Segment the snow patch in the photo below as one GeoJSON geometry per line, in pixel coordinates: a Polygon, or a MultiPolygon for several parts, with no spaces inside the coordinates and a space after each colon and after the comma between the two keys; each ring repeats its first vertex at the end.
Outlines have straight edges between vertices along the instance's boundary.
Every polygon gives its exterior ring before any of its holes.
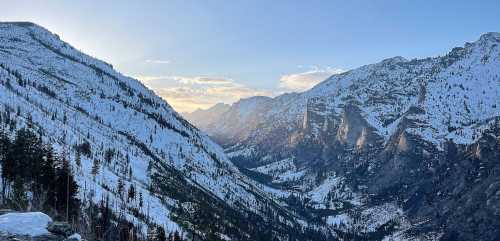
{"type": "Polygon", "coordinates": [[[47,229],[48,224],[53,221],[49,216],[43,213],[39,212],[29,212],[25,213],[11,213],[0,215],[0,231],[5,232],[12,234],[25,235],[33,236],[37,236],[49,233],[47,229]]]}

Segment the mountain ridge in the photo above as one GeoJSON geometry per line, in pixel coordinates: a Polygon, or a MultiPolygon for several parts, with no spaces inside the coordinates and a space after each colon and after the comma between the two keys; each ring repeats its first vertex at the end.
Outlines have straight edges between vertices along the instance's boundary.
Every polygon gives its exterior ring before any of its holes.
{"type": "Polygon", "coordinates": [[[53,143],[56,151],[67,153],[70,159],[75,160],[79,146],[89,146],[87,154],[81,156],[81,166],[71,162],[78,183],[82,188],[78,195],[85,205],[109,199],[111,203],[118,203],[114,212],[121,213],[119,206],[124,206],[127,220],[141,227],[144,234],[151,223],[164,226],[169,231],[181,229],[204,239],[225,237],[242,240],[276,237],[305,237],[304,229],[309,225],[297,215],[287,211],[250,179],[241,174],[228,159],[221,149],[195,127],[181,117],[172,107],[137,80],[124,76],[114,70],[111,65],[81,53],[44,28],[31,22],[0,23],[0,110],[4,116],[3,120],[12,120],[10,132],[26,126],[33,126],[46,142],[53,143]],[[133,186],[144,198],[144,206],[139,206],[139,201],[127,202],[122,200],[122,194],[118,192],[120,183],[126,187],[133,186]],[[273,228],[265,227],[269,222],[273,222],[273,228]],[[258,224],[251,226],[252,221],[258,224]]]}
{"type": "Polygon", "coordinates": [[[274,97],[257,112],[246,113],[246,120],[236,115],[238,106],[234,105],[208,128],[201,128],[217,142],[226,148],[226,152],[240,169],[265,185],[277,188],[274,194],[330,225],[339,232],[369,233],[395,223],[398,228],[385,237],[430,240],[440,239],[451,240],[461,237],[465,239],[492,240],[499,234],[481,228],[479,224],[493,225],[483,220],[493,220],[496,215],[486,213],[496,208],[486,205],[496,198],[494,194],[479,200],[471,191],[482,185],[494,187],[498,184],[498,175],[483,173],[484,168],[465,171],[470,162],[477,162],[493,171],[499,166],[493,161],[498,155],[498,128],[500,116],[499,68],[500,62],[500,33],[486,33],[476,41],[453,49],[443,56],[409,60],[397,56],[334,75],[305,92],[274,97]],[[460,208],[471,210],[476,205],[481,206],[482,215],[476,215],[467,222],[462,214],[451,211],[459,205],[452,200],[461,198],[472,200],[460,208]],[[418,231],[417,220],[427,220],[426,231],[418,231]],[[488,150],[487,157],[471,153],[475,149],[488,150]],[[479,174],[475,183],[465,182],[462,177],[471,178],[479,174]],[[448,189],[454,182],[462,185],[453,192],[448,189]],[[450,179],[440,173],[455,172],[450,179]],[[431,216],[429,210],[439,213],[439,217],[431,216]],[[385,213],[385,217],[377,216],[377,212],[385,213]],[[456,190],[461,190],[465,195],[458,195],[456,190]],[[450,186],[441,186],[436,183],[446,183],[450,186]],[[484,144],[489,139],[492,146],[484,144]],[[475,237],[471,233],[483,233],[475,237]],[[437,228],[443,224],[448,228],[437,228]],[[454,220],[450,216],[461,217],[454,220]]]}

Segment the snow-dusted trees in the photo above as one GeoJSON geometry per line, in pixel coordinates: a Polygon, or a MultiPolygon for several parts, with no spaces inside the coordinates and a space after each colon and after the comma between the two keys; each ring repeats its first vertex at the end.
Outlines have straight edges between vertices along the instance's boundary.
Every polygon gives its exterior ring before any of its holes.
{"type": "Polygon", "coordinates": [[[50,145],[44,144],[39,136],[30,129],[24,128],[17,131],[15,137],[11,142],[6,133],[0,130],[0,161],[2,172],[2,203],[11,208],[19,210],[31,209],[44,211],[50,213],[69,219],[73,217],[77,218],[80,207],[79,202],[77,198],[78,186],[75,181],[68,161],[65,156],[58,157],[50,145]],[[31,193],[31,198],[27,199],[27,192],[31,193]]]}

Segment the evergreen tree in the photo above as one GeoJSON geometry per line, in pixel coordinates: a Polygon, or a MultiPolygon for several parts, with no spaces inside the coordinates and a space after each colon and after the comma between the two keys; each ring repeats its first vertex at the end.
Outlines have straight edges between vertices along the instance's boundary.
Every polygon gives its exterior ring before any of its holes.
{"type": "Polygon", "coordinates": [[[43,155],[41,141],[33,132],[28,129],[23,128],[16,133],[16,137],[9,149],[6,155],[2,166],[3,174],[8,180],[13,181],[17,175],[18,176],[28,181],[33,180],[38,177],[43,155]]]}
{"type": "Polygon", "coordinates": [[[81,153],[77,151],[75,155],[75,162],[78,167],[81,167],[81,153]]]}
{"type": "Polygon", "coordinates": [[[18,177],[14,179],[14,184],[12,188],[12,195],[11,200],[12,204],[11,205],[16,207],[17,210],[25,211],[28,205],[28,200],[25,189],[23,180],[18,177]]]}
{"type": "Polygon", "coordinates": [[[3,130],[4,129],[0,129],[0,163],[1,165],[2,161],[6,155],[8,150],[9,150],[10,146],[11,145],[10,140],[7,135],[3,130]]]}
{"type": "Polygon", "coordinates": [[[182,239],[178,231],[176,230],[173,235],[173,237],[172,241],[182,241],[182,239]]]}
{"type": "Polygon", "coordinates": [[[93,164],[91,171],[91,173],[95,180],[95,176],[99,173],[99,161],[96,159],[94,159],[93,164]]]}
{"type": "MultiPolygon", "coordinates": [[[[2,167],[2,174],[3,172],[2,179],[2,198],[5,198],[5,193],[7,181],[5,174],[5,170],[6,170],[4,161],[9,149],[11,145],[10,140],[7,135],[3,130],[0,130],[0,164],[2,167]]],[[[7,166],[9,165],[8,163],[7,166]]]]}
{"type": "MultiPolygon", "coordinates": [[[[163,227],[161,226],[156,226],[154,227],[149,229],[148,231],[148,235],[147,240],[150,241],[171,241],[173,236],[173,235],[171,232],[167,239],[167,237],[166,233],[163,227]]],[[[179,241],[181,241],[180,239],[179,241]]]]}
{"type": "Polygon", "coordinates": [[[164,241],[168,240],[166,238],[166,234],[164,228],[160,226],[159,225],[156,229],[156,234],[155,241],[164,241]]]}
{"type": "Polygon", "coordinates": [[[128,200],[135,200],[135,187],[131,184],[128,190],[128,200]]]}
{"type": "Polygon", "coordinates": [[[79,201],[76,196],[78,191],[78,186],[71,172],[70,166],[68,161],[63,156],[56,170],[56,187],[55,185],[56,201],[57,207],[60,212],[66,214],[67,217],[74,216],[78,214],[79,206],[79,201]]]}
{"type": "Polygon", "coordinates": [[[106,149],[105,154],[105,155],[104,159],[107,165],[111,164],[111,162],[115,154],[114,150],[112,149],[106,149]]]}
{"type": "Polygon", "coordinates": [[[42,161],[40,165],[40,176],[38,177],[39,183],[42,186],[48,188],[53,188],[53,184],[55,177],[55,169],[56,157],[54,156],[54,152],[52,146],[48,145],[50,146],[45,146],[43,149],[44,154],[41,161],[42,161]]]}
{"type": "Polygon", "coordinates": [[[117,187],[117,191],[118,195],[122,198],[123,197],[124,185],[122,178],[120,177],[118,180],[117,187]]]}

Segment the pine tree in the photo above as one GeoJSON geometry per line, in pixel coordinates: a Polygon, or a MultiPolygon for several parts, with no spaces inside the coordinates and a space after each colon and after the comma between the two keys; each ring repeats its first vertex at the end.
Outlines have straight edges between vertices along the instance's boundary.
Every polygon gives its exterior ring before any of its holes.
{"type": "Polygon", "coordinates": [[[48,188],[51,188],[53,181],[55,178],[55,169],[56,157],[54,156],[54,152],[52,146],[44,146],[43,151],[44,153],[40,167],[40,175],[38,179],[41,186],[48,188]]]}
{"type": "Polygon", "coordinates": [[[98,173],[99,175],[99,161],[96,159],[94,159],[93,164],[91,171],[91,173],[95,180],[95,177],[98,173]]]}
{"type": "Polygon", "coordinates": [[[128,200],[135,200],[135,187],[131,184],[128,190],[128,200]]]}
{"type": "Polygon", "coordinates": [[[57,201],[57,206],[60,212],[66,214],[67,218],[77,215],[77,211],[79,210],[79,201],[76,196],[78,191],[78,186],[73,176],[70,168],[69,163],[63,156],[59,162],[60,162],[56,170],[56,185],[55,189],[57,201]]]}
{"type": "Polygon", "coordinates": [[[112,149],[106,149],[105,154],[105,158],[104,156],[106,164],[109,164],[107,165],[111,164],[111,162],[115,154],[114,150],[112,149]]]}
{"type": "Polygon", "coordinates": [[[81,167],[81,156],[80,152],[77,151],[75,155],[75,162],[78,167],[81,167]]]}
{"type": "Polygon", "coordinates": [[[28,129],[23,128],[16,133],[16,137],[5,156],[2,167],[3,174],[7,180],[12,181],[17,177],[19,177],[27,181],[35,180],[39,176],[40,166],[42,161],[43,153],[41,141],[33,132],[28,129]]]}
{"type": "Polygon", "coordinates": [[[164,228],[160,226],[157,226],[156,231],[155,241],[164,241],[168,240],[166,238],[166,234],[164,228]]]}
{"type": "Polygon", "coordinates": [[[178,231],[176,230],[174,233],[173,237],[173,241],[182,241],[182,239],[178,231]]]}
{"type": "MultiPolygon", "coordinates": [[[[7,182],[7,180],[5,174],[5,169],[6,171],[5,164],[5,157],[6,157],[11,145],[10,140],[7,135],[3,130],[0,130],[0,164],[2,167],[2,173],[5,175],[2,175],[2,201],[5,197],[5,190],[7,182]]],[[[9,166],[9,164],[6,165],[9,166]]]]}
{"type": "Polygon", "coordinates": [[[3,130],[4,129],[0,129],[0,165],[1,163],[1,162],[4,158],[6,156],[7,152],[11,145],[10,140],[7,135],[3,130]]]}
{"type": "Polygon", "coordinates": [[[22,211],[26,210],[26,209],[28,205],[28,200],[25,189],[23,180],[19,177],[18,177],[14,179],[14,184],[12,188],[12,195],[11,199],[13,207],[14,206],[16,206],[16,209],[22,211]]]}
{"type": "Polygon", "coordinates": [[[117,188],[117,192],[121,199],[123,197],[124,185],[124,183],[121,177],[118,179],[117,188]]]}

